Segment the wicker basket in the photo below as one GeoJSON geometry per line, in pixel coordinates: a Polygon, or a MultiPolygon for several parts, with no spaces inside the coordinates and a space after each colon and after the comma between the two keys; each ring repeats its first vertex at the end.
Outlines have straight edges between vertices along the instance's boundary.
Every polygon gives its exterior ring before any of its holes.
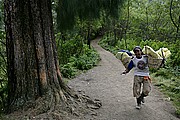
{"type": "Polygon", "coordinates": [[[153,68],[157,69],[161,67],[163,62],[163,58],[157,58],[159,59],[148,56],[148,62],[149,68],[153,68]]]}
{"type": "MultiPolygon", "coordinates": [[[[152,68],[156,69],[160,68],[163,64],[163,60],[164,59],[160,58],[159,59],[148,56],[148,64],[149,68],[152,68]]],[[[129,63],[131,59],[132,58],[127,57],[129,58],[126,58],[120,61],[123,63],[123,64],[125,68],[127,68],[129,63]]]]}
{"type": "Polygon", "coordinates": [[[131,59],[131,57],[128,57],[121,60],[121,61],[123,64],[125,68],[127,68],[129,63],[131,59]]]}

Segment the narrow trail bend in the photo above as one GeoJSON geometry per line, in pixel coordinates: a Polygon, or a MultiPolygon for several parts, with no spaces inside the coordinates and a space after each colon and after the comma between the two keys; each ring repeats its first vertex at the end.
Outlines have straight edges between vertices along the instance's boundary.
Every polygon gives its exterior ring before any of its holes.
{"type": "Polygon", "coordinates": [[[105,50],[98,45],[98,43],[99,39],[94,39],[91,44],[98,52],[100,54],[101,60],[98,65],[92,69],[87,71],[87,72],[82,74],[71,80],[68,84],[71,87],[77,91],[83,91],[89,96],[94,99],[98,99],[102,101],[102,106],[101,108],[97,110],[97,114],[93,117],[91,117],[85,116],[83,120],[180,120],[180,119],[175,116],[174,113],[175,111],[171,103],[153,86],[152,85],[152,90],[150,94],[146,99],[145,97],[146,103],[140,110],[135,109],[136,102],[134,97],[133,96],[132,92],[133,78],[133,71],[132,71],[126,75],[121,75],[121,74],[124,70],[125,69],[120,60],[119,60],[111,53],[105,50]]]}

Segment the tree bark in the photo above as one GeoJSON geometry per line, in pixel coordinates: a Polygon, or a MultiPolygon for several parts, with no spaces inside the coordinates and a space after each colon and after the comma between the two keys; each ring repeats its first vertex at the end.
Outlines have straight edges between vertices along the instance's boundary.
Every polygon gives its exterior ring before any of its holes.
{"type": "Polygon", "coordinates": [[[38,99],[44,97],[49,101],[49,105],[46,107],[49,108],[52,104],[56,104],[62,100],[66,100],[64,93],[67,93],[71,90],[63,83],[61,76],[58,63],[56,46],[54,34],[53,29],[53,25],[51,9],[51,0],[15,0],[13,1],[9,0],[5,0],[4,4],[5,12],[6,39],[7,55],[7,61],[8,65],[7,69],[8,73],[8,111],[13,111],[18,109],[29,103],[29,102],[34,103],[38,99]]]}

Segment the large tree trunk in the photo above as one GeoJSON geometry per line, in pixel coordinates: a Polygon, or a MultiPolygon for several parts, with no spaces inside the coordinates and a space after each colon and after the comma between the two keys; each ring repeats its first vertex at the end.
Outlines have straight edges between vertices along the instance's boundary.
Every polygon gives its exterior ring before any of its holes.
{"type": "Polygon", "coordinates": [[[63,83],[60,73],[58,65],[57,54],[54,35],[53,30],[53,26],[51,8],[51,0],[5,0],[5,17],[7,48],[8,73],[8,110],[13,111],[23,106],[28,103],[33,103],[39,98],[45,97],[49,104],[47,107],[48,108],[54,104],[58,103],[62,100],[67,100],[63,93],[68,93],[69,91],[68,87],[63,83]]]}

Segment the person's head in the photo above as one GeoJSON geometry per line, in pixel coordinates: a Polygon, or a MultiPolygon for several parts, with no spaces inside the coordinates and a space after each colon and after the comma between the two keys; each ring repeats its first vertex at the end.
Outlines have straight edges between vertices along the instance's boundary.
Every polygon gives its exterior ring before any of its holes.
{"type": "Polygon", "coordinates": [[[142,50],[140,46],[136,46],[133,50],[133,51],[135,54],[137,58],[141,57],[143,53],[142,54],[142,50]]]}

